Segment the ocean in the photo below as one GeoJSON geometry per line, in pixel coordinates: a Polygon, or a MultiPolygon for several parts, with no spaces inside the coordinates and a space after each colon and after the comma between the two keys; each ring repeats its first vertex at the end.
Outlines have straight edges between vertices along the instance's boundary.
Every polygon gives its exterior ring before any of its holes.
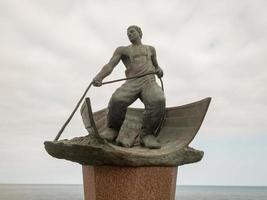
{"type": "MultiPolygon", "coordinates": [[[[0,184],[0,200],[83,200],[83,185],[31,185],[26,185],[0,184]]],[[[267,187],[253,187],[245,186],[247,187],[235,186],[177,186],[176,191],[176,200],[267,200],[267,187]]]]}

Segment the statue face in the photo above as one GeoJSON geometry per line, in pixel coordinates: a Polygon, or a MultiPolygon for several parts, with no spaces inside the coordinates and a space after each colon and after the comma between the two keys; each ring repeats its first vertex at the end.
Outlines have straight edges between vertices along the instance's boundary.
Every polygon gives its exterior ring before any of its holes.
{"type": "Polygon", "coordinates": [[[137,39],[141,39],[139,34],[137,30],[135,28],[131,28],[127,30],[127,35],[131,43],[132,42],[133,42],[137,40],[137,39]]]}

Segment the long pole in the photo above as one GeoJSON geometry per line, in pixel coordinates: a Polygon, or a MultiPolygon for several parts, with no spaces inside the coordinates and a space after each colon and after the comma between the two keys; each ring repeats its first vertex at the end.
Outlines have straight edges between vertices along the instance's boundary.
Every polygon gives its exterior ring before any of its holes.
{"type": "Polygon", "coordinates": [[[75,113],[79,107],[82,101],[86,95],[86,94],[91,87],[92,85],[92,81],[86,89],[82,96],[78,102],[76,106],[65,123],[63,125],[55,138],[54,141],[57,141],[61,135],[67,125],[68,125],[72,118],[75,113]]]}

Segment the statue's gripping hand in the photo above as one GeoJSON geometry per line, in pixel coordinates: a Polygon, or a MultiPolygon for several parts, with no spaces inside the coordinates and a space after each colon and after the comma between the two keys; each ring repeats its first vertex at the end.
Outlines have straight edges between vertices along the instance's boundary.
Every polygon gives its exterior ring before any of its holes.
{"type": "Polygon", "coordinates": [[[162,78],[164,73],[163,74],[163,70],[159,67],[156,69],[156,73],[159,78],[162,78]]]}
{"type": "Polygon", "coordinates": [[[92,80],[92,84],[96,87],[98,87],[102,86],[102,80],[96,77],[92,80]]]}

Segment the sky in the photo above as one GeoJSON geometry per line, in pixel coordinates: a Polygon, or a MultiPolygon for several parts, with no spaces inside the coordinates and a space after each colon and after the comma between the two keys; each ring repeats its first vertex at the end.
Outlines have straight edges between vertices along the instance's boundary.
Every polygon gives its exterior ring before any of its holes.
{"type": "MultiPolygon", "coordinates": [[[[49,183],[82,184],[82,172],[80,164],[53,158],[45,152],[43,141],[52,140],[75,106],[87,86],[103,65],[108,62],[116,47],[129,45],[125,29],[130,25],[135,24],[141,26],[143,33],[143,43],[156,47],[159,64],[164,71],[163,78],[167,107],[182,105],[212,96],[212,101],[203,125],[190,146],[205,152],[201,162],[178,167],[177,185],[242,185],[267,186],[267,86],[267,2],[263,0],[172,0],[168,1],[150,0],[127,1],[123,0],[101,0],[95,1],[75,0],[0,0],[0,159],[0,183],[49,183]]],[[[94,112],[106,107],[113,92],[122,83],[117,83],[97,88],[92,88],[89,92],[94,112]]],[[[61,138],[70,138],[87,135],[78,111],[61,138]]],[[[124,78],[124,66],[120,63],[106,80],[124,78]]],[[[142,107],[141,102],[136,102],[132,107],[142,107]]]]}

